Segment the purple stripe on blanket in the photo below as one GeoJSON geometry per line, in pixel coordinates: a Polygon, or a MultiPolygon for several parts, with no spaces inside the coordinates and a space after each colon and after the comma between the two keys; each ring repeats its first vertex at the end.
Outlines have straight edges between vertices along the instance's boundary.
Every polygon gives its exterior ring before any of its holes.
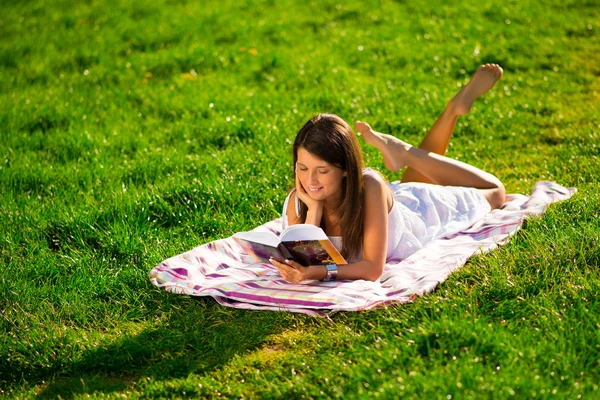
{"type": "Polygon", "coordinates": [[[183,277],[187,277],[188,276],[188,272],[187,269],[183,268],[174,268],[176,269],[172,269],[168,271],[171,272],[175,274],[177,274],[183,277]]]}
{"type": "Polygon", "coordinates": [[[287,311],[286,312],[302,313],[311,316],[326,317],[332,313],[333,311],[326,309],[322,311],[317,309],[303,309],[285,308],[281,308],[273,309],[272,306],[265,306],[251,303],[247,302],[240,302],[236,301],[226,298],[218,296],[214,296],[214,299],[220,304],[225,306],[232,307],[240,309],[253,310],[287,311]]]}
{"type": "Polygon", "coordinates": [[[264,302],[272,304],[283,304],[287,306],[293,305],[294,306],[306,306],[317,307],[322,308],[329,307],[335,303],[330,302],[320,301],[312,301],[298,300],[291,298],[286,299],[276,298],[266,295],[242,293],[242,292],[227,291],[219,289],[215,289],[227,297],[234,299],[242,299],[246,300],[250,302],[264,302]]]}
{"type": "MultiPolygon", "coordinates": [[[[502,208],[491,212],[470,228],[457,234],[433,241],[404,260],[394,259],[386,263],[384,273],[379,282],[356,281],[312,282],[300,285],[293,285],[282,279],[276,267],[266,263],[243,263],[244,257],[240,248],[231,237],[199,246],[179,256],[171,257],[158,265],[149,273],[153,284],[173,292],[197,296],[211,296],[223,305],[240,309],[286,311],[325,316],[327,310],[366,310],[394,303],[411,302],[417,295],[430,292],[453,271],[462,266],[472,254],[491,250],[505,243],[521,226],[525,217],[542,214],[549,203],[567,199],[575,193],[575,189],[568,189],[551,182],[539,182],[535,186],[530,197],[519,195],[508,195],[506,204],[502,208]]],[[[280,235],[281,219],[276,219],[256,228],[261,231],[269,231],[280,235]]]]}
{"type": "Polygon", "coordinates": [[[504,231],[503,234],[507,231],[509,227],[518,226],[522,225],[522,218],[517,221],[505,224],[501,226],[488,226],[482,227],[482,229],[475,232],[464,231],[448,237],[455,237],[460,235],[463,236],[484,236],[488,235],[492,232],[500,230],[504,231]]]}
{"type": "MultiPolygon", "coordinates": [[[[319,293],[323,292],[324,286],[315,287],[311,285],[291,285],[287,282],[283,280],[277,280],[277,283],[284,287],[283,289],[277,288],[278,293],[283,291],[291,293],[301,293],[305,294],[310,293],[319,293]]],[[[273,290],[272,286],[259,284],[262,282],[272,283],[274,281],[266,281],[247,281],[239,284],[249,288],[268,290],[273,290]]]]}
{"type": "Polygon", "coordinates": [[[402,288],[402,289],[395,291],[390,292],[386,294],[388,297],[392,297],[406,292],[408,291],[408,288],[402,288]]]}
{"type": "MultiPolygon", "coordinates": [[[[166,273],[180,280],[184,280],[186,279],[188,275],[188,271],[180,268],[174,269],[163,268],[161,271],[166,273]]],[[[165,278],[163,275],[163,279],[165,278]]]]}

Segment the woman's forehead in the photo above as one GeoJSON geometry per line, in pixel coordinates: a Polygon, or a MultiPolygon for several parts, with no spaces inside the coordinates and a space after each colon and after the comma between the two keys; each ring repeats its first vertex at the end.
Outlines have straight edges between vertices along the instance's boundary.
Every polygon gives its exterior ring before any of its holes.
{"type": "Polygon", "coordinates": [[[319,167],[319,166],[326,167],[332,167],[332,164],[328,163],[328,162],[317,157],[305,149],[301,147],[297,151],[298,161],[296,161],[300,164],[309,165],[319,167]]]}

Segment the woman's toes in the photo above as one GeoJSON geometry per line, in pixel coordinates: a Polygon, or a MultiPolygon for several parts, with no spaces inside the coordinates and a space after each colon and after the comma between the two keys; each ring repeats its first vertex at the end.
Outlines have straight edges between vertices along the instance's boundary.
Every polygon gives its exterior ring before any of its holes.
{"type": "Polygon", "coordinates": [[[372,130],[372,129],[368,123],[357,121],[355,124],[356,130],[362,135],[369,134],[372,130]]]}
{"type": "Polygon", "coordinates": [[[501,77],[503,73],[503,69],[499,66],[500,65],[494,64],[494,69],[493,71],[496,77],[501,77]]]}

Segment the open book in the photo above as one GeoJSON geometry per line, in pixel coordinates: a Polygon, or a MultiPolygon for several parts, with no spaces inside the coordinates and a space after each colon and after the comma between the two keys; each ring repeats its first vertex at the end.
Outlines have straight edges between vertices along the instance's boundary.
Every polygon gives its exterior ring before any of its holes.
{"type": "Polygon", "coordinates": [[[305,266],[312,265],[324,265],[332,263],[339,264],[347,264],[347,262],[335,247],[321,228],[310,224],[298,224],[290,226],[282,232],[279,238],[271,232],[238,232],[233,237],[249,254],[266,263],[271,258],[281,261],[287,259],[292,259],[305,266]]]}

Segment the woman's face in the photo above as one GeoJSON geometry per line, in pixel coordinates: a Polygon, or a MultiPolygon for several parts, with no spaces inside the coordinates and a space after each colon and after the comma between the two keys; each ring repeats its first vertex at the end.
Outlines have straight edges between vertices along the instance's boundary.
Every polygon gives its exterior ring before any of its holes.
{"type": "Polygon", "coordinates": [[[296,173],[303,187],[309,196],[315,200],[324,200],[328,199],[337,201],[341,196],[341,190],[343,177],[347,175],[343,170],[313,155],[305,149],[300,147],[297,154],[298,157],[296,167],[296,173]]]}

